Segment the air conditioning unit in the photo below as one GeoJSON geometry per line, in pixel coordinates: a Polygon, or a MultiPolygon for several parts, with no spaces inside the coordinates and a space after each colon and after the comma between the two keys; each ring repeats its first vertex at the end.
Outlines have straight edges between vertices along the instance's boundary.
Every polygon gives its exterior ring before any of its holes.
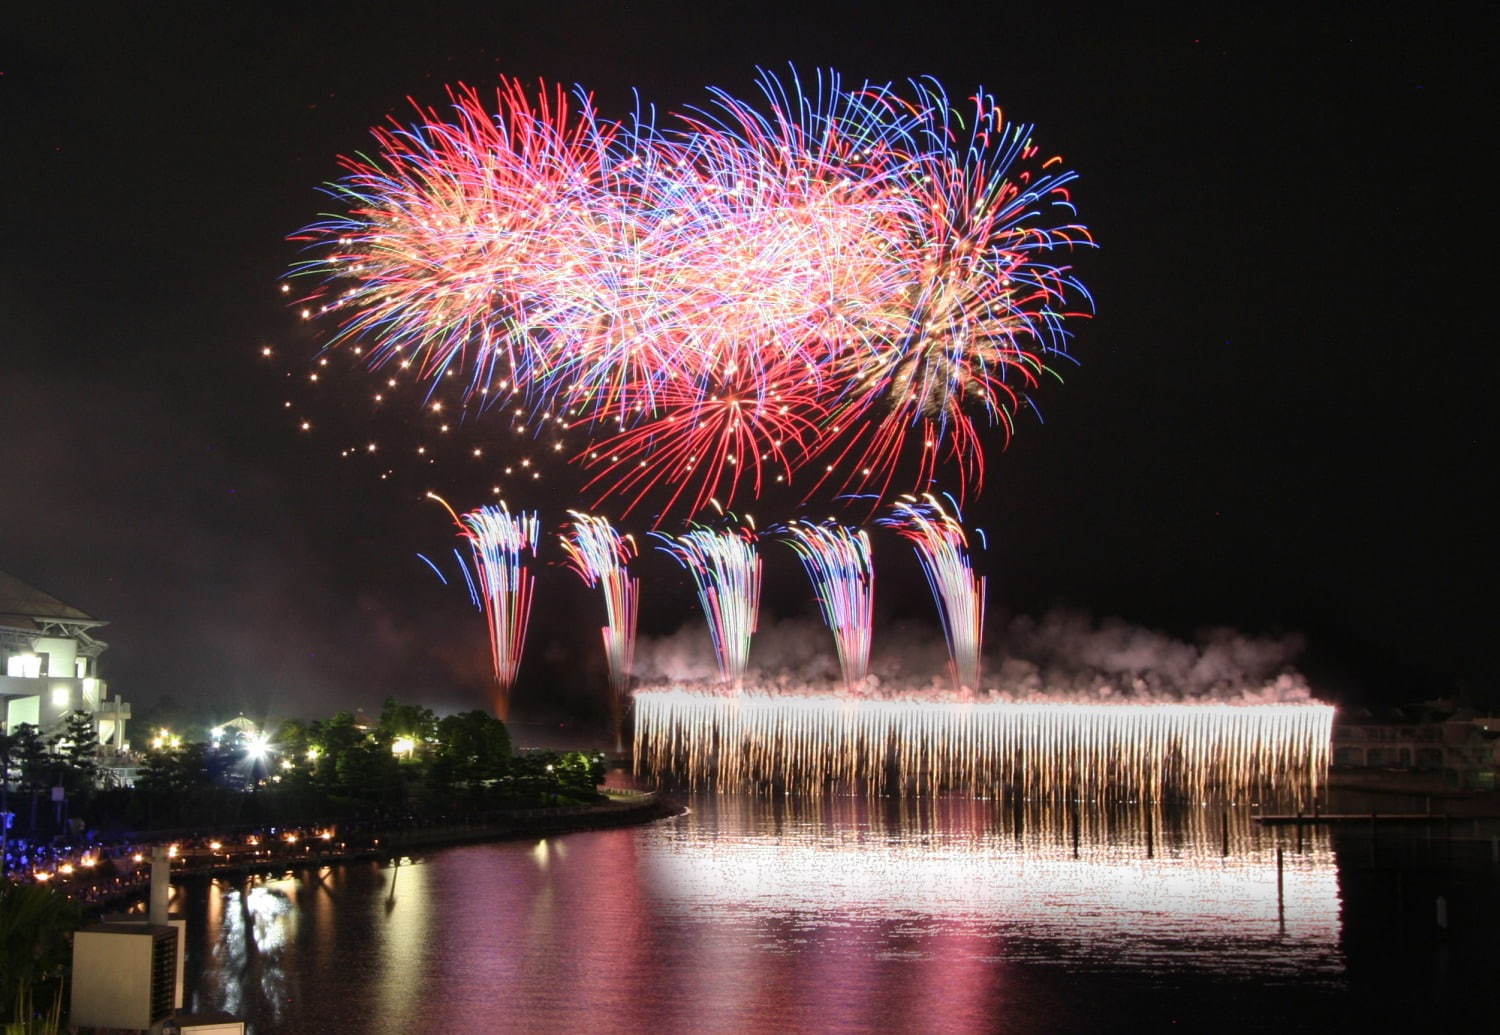
{"type": "Polygon", "coordinates": [[[178,932],[169,925],[104,923],[78,931],[74,937],[70,1024],[77,1027],[147,1029],[173,1013],[176,984],[178,932]]]}

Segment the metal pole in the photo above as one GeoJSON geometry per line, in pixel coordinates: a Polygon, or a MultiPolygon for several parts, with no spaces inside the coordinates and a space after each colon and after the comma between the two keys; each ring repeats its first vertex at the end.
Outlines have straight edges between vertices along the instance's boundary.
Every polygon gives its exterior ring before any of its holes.
{"type": "Polygon", "coordinates": [[[154,925],[165,925],[168,921],[168,905],[170,889],[170,860],[166,846],[157,845],[153,847],[151,858],[149,904],[148,921],[154,925]]]}
{"type": "Polygon", "coordinates": [[[1276,872],[1277,886],[1278,922],[1280,930],[1284,933],[1285,929],[1284,896],[1284,848],[1279,844],[1276,849],[1276,862],[1277,868],[1276,872]]]}

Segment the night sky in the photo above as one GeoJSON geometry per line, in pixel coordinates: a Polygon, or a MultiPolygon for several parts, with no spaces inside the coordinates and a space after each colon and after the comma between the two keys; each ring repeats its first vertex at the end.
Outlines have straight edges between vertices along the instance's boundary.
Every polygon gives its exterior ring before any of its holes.
{"type": "MultiPolygon", "coordinates": [[[[556,3],[303,8],[102,5],[85,20],[10,14],[0,40],[3,224],[0,240],[0,567],[109,622],[103,672],[114,690],[144,705],[164,695],[252,712],[318,714],[398,695],[449,709],[483,704],[489,663],[480,618],[415,559],[450,548],[448,519],[421,494],[435,488],[461,507],[487,501],[505,446],[467,463],[457,446],[429,466],[409,458],[423,429],[369,416],[367,381],[348,369],[312,395],[300,387],[320,339],[285,306],[278,279],[299,253],[285,238],[327,207],[317,188],[384,117],[442,101],[445,83],[489,84],[498,73],[588,85],[605,115],[625,115],[633,87],[668,108],[696,102],[707,84],[749,95],[756,66],[838,67],[851,80],[935,74],[959,97],[980,83],[1083,176],[1074,195],[1102,248],[1077,260],[1098,306],[1072,350],[1081,363],[1038,397],[1046,424],[1026,415],[968,517],[991,532],[992,627],[1063,604],[1186,635],[1207,624],[1306,635],[1314,685],[1343,701],[1396,701],[1493,686],[1492,521],[1480,501],[1493,476],[1476,298],[1464,289],[1484,167],[1469,156],[1484,108],[1472,38],[1407,6],[1353,5],[1331,16],[1099,16],[1021,5],[854,7],[810,15],[799,6],[556,3]],[[376,457],[339,454],[378,436],[376,457]],[[287,400],[317,428],[301,434],[287,400]]],[[[515,706],[523,716],[589,718],[580,696],[600,679],[595,600],[564,570],[545,571],[515,706]]],[[[642,562],[645,634],[699,620],[685,575],[659,554],[642,562]]],[[[882,621],[925,615],[925,588],[903,547],[878,543],[882,621]]],[[[767,604],[774,615],[807,612],[811,599],[788,550],[767,566],[767,604]]],[[[575,500],[561,471],[505,498],[540,510],[550,530],[575,500]]],[[[476,425],[457,444],[505,440],[476,425]]]]}

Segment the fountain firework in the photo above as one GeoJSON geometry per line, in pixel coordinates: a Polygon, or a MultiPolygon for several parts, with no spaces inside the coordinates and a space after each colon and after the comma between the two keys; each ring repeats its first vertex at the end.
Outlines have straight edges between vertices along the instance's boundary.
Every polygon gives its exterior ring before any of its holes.
{"type": "Polygon", "coordinates": [[[770,783],[808,794],[836,785],[926,794],[953,789],[979,795],[1106,801],[1277,801],[1308,808],[1319,798],[1327,773],[1333,707],[1314,703],[1271,704],[1187,703],[1113,704],[988,700],[856,699],[825,696],[749,694],[727,697],[677,690],[636,693],[634,750],[637,770],[659,777],[673,772],[696,784],[770,783]]]}
{"type": "Polygon", "coordinates": [[[762,569],[753,529],[746,527],[731,531],[719,531],[699,526],[680,536],[674,537],[651,533],[664,544],[658,548],[676,559],[693,577],[712,639],[721,683],[737,691],[743,684],[751,639],[757,627],[762,569]]]}
{"type": "Polygon", "coordinates": [[[602,588],[606,610],[606,624],[601,630],[609,672],[611,716],[617,751],[623,750],[623,723],[626,694],[633,665],[636,636],[639,580],[627,573],[627,564],[637,555],[634,539],[628,535],[623,536],[604,518],[570,510],[572,522],[559,537],[570,566],[590,588],[602,588]]]}
{"type": "Polygon", "coordinates": [[[865,531],[833,523],[792,522],[783,528],[785,540],[796,552],[810,578],[824,620],[834,636],[845,688],[852,689],[864,680],[868,671],[871,634],[874,578],[869,537],[865,531]]]}
{"type": "Polygon", "coordinates": [[[487,621],[496,686],[491,705],[496,717],[508,719],[509,697],[521,658],[531,609],[534,578],[523,557],[535,554],[540,528],[536,512],[511,514],[506,504],[488,505],[460,515],[444,500],[431,492],[428,496],[442,504],[453,518],[461,536],[469,545],[478,584],[478,595],[487,621]]]}
{"type": "Polygon", "coordinates": [[[955,503],[951,515],[934,495],[927,494],[919,498],[906,495],[894,505],[894,515],[880,520],[880,524],[894,529],[912,543],[935,600],[947,642],[955,687],[976,692],[979,688],[980,653],[982,645],[986,579],[975,576],[970,563],[967,536],[955,503]]]}

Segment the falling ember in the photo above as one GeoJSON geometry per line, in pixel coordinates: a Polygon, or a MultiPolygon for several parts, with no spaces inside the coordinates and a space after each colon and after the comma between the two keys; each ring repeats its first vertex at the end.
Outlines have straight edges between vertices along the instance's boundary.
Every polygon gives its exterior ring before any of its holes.
{"type": "Polygon", "coordinates": [[[636,638],[639,580],[628,575],[627,564],[637,553],[632,536],[622,536],[605,518],[569,511],[573,520],[560,537],[569,565],[590,588],[599,587],[603,591],[607,620],[602,632],[609,673],[611,716],[617,751],[623,749],[623,725],[626,694],[633,665],[636,638]]]}
{"type": "Polygon", "coordinates": [[[713,642],[721,682],[737,690],[743,684],[751,639],[757,627],[762,573],[754,532],[748,528],[731,531],[719,531],[700,526],[678,537],[651,533],[664,544],[658,548],[676,559],[693,577],[713,642]]]}
{"type": "Polygon", "coordinates": [[[811,581],[825,622],[834,636],[845,687],[851,689],[863,681],[867,675],[870,650],[874,577],[869,536],[866,531],[832,523],[817,525],[806,522],[793,522],[784,528],[785,540],[797,553],[811,581]]]}
{"type": "Polygon", "coordinates": [[[937,605],[948,648],[956,688],[978,691],[984,615],[986,578],[974,576],[969,558],[968,540],[955,504],[951,515],[934,495],[927,494],[920,498],[905,496],[894,505],[892,515],[878,523],[892,528],[912,543],[937,605]]]}
{"type": "Polygon", "coordinates": [[[883,700],[749,693],[730,697],[676,690],[636,692],[634,753],[636,769],[658,778],[671,773],[698,785],[770,784],[814,795],[831,785],[927,794],[949,790],[1026,799],[1271,802],[1309,808],[1324,790],[1334,708],[1316,703],[1276,704],[1178,703],[1124,704],[898,699],[883,700]]]}
{"type": "Polygon", "coordinates": [[[457,524],[460,536],[469,544],[478,581],[477,597],[488,622],[496,687],[491,708],[502,721],[508,718],[509,696],[520,663],[532,601],[534,577],[524,561],[526,553],[534,556],[539,536],[539,522],[535,512],[512,514],[504,503],[484,506],[459,516],[442,498],[430,493],[429,497],[443,504],[457,524]]]}

